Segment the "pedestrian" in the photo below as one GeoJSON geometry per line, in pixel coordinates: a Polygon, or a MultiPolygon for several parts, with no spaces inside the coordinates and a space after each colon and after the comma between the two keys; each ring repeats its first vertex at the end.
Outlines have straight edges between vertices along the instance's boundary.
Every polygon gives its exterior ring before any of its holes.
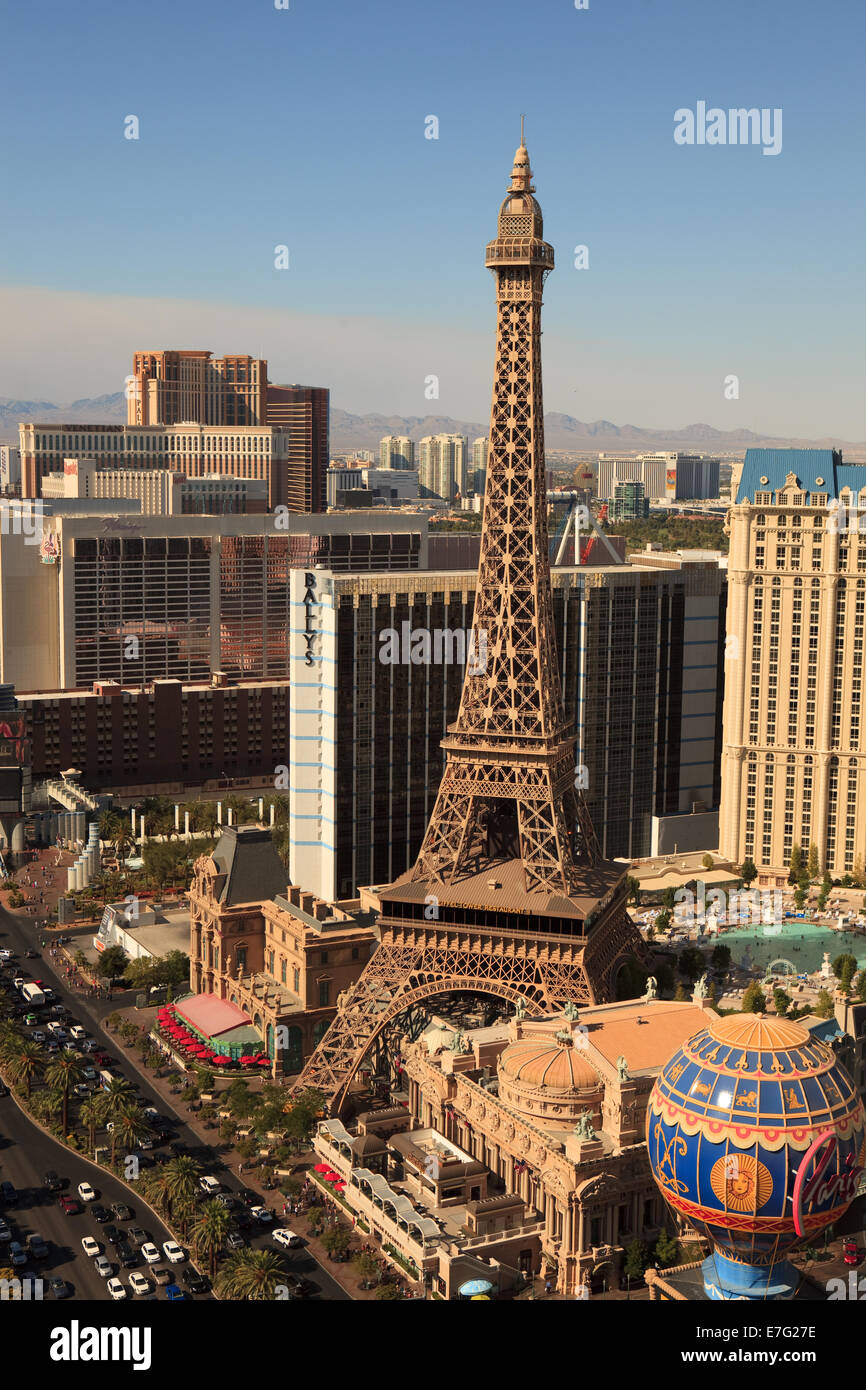
{"type": "Polygon", "coordinates": [[[552,1280],[548,1277],[545,1281],[544,1290],[546,1295],[550,1295],[552,1291],[552,1280]]]}

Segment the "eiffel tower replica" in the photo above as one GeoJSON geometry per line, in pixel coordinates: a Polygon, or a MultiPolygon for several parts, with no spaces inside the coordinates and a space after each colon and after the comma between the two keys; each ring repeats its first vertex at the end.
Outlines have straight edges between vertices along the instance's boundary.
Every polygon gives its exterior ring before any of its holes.
{"type": "Polygon", "coordinates": [[[379,906],[380,945],[355,985],[341,998],[336,1016],[294,1088],[313,1086],[325,1092],[332,1115],[339,1113],[362,1061],[399,1015],[436,995],[465,991],[497,996],[539,1015],[575,1003],[603,1003],[615,997],[616,974],[626,959],[643,956],[643,943],[626,910],[626,877],[622,866],[602,859],[575,768],[575,720],[565,717],[554,637],[546,508],[540,339],[543,283],[554,264],[553,248],[546,243],[521,123],[521,141],[499,217],[497,238],[486,248],[486,263],[497,280],[497,334],[486,487],[472,641],[458,717],[442,742],[446,761],[437,800],[415,866],[394,883],[361,894],[379,906]]]}

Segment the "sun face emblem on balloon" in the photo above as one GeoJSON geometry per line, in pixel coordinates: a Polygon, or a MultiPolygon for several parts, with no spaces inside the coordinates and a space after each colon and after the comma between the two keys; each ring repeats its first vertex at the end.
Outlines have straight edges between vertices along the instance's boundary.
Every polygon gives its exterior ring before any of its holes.
{"type": "Polygon", "coordinates": [[[727,1211],[755,1213],[767,1203],[772,1191],[772,1177],[768,1169],[752,1155],[730,1153],[716,1161],[711,1171],[710,1182],[714,1194],[727,1211]]]}

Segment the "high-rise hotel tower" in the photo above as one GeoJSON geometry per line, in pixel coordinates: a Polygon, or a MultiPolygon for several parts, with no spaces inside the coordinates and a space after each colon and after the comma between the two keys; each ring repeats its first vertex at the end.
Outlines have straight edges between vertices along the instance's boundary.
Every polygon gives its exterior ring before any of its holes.
{"type": "Polygon", "coordinates": [[[784,883],[794,846],[817,846],[820,868],[837,877],[862,867],[866,842],[866,752],[862,704],[864,629],[866,625],[866,465],[843,465],[841,454],[833,450],[749,449],[746,456],[735,503],[728,515],[730,542],[720,833],[720,852],[737,863],[751,857],[759,871],[759,883],[784,883]]]}

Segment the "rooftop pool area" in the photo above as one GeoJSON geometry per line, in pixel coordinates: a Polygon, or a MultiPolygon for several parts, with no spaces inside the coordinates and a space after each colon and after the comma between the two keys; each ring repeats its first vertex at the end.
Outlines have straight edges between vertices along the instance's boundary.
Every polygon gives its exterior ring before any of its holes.
{"type": "Polygon", "coordinates": [[[820,923],[794,918],[778,923],[727,929],[712,937],[709,943],[705,937],[700,943],[703,949],[719,944],[727,945],[731,950],[732,964],[748,970],[764,969],[774,961],[788,961],[797,975],[820,971],[824,952],[829,952],[832,962],[839,954],[849,953],[855,957],[860,968],[866,968],[866,935],[856,932],[834,930],[820,923]]]}

